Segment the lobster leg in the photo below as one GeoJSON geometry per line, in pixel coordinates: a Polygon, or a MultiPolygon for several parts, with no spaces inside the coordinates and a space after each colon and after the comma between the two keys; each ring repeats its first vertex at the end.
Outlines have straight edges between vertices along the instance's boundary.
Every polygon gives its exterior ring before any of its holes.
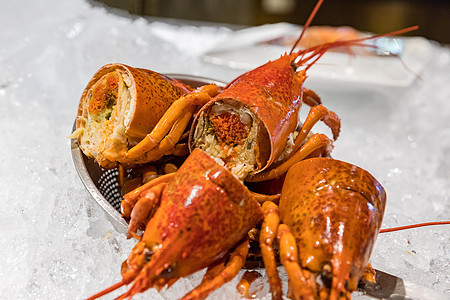
{"type": "Polygon", "coordinates": [[[189,293],[182,298],[184,300],[198,299],[202,299],[206,297],[213,291],[234,278],[238,273],[243,266],[245,262],[248,252],[249,247],[249,243],[248,239],[246,239],[238,245],[231,254],[230,258],[220,273],[213,269],[212,273],[216,273],[215,277],[211,279],[205,279],[202,283],[189,293]]]}
{"type": "MultiPolygon", "coordinates": [[[[140,142],[135,146],[127,151],[126,158],[132,159],[138,158],[157,146],[177,121],[178,119],[182,118],[187,109],[197,106],[201,106],[211,99],[214,96],[218,93],[217,86],[213,84],[202,87],[199,91],[184,96],[174,102],[165,113],[152,131],[140,142]]],[[[180,131],[184,132],[184,128],[180,131]]]]}
{"type": "Polygon", "coordinates": [[[293,150],[294,153],[301,145],[301,144],[305,139],[312,128],[318,121],[323,121],[331,130],[333,135],[333,139],[336,140],[339,134],[340,130],[340,118],[333,112],[321,105],[318,105],[311,108],[305,121],[298,135],[295,140],[295,144],[293,150]]]}
{"type": "Polygon", "coordinates": [[[293,294],[294,299],[314,299],[314,295],[316,294],[315,279],[311,274],[300,266],[299,262],[297,246],[295,238],[290,231],[289,227],[282,223],[278,228],[278,232],[277,236],[280,247],[280,260],[284,267],[289,277],[289,285],[293,294]],[[307,279],[305,275],[309,277],[307,279]]]}
{"type": "Polygon", "coordinates": [[[208,267],[206,272],[203,277],[202,281],[200,285],[205,285],[212,281],[215,277],[219,276],[220,274],[223,270],[225,266],[226,260],[226,256],[220,260],[213,264],[208,267]]]}
{"type": "Polygon", "coordinates": [[[318,150],[320,150],[324,155],[328,155],[331,151],[332,147],[332,141],[326,135],[322,134],[314,134],[302,147],[287,160],[280,165],[273,169],[259,173],[253,176],[248,177],[244,180],[251,182],[257,182],[269,180],[277,177],[287,172],[291,166],[300,161],[306,158],[310,155],[318,150]]]}
{"type": "Polygon", "coordinates": [[[146,160],[150,161],[159,159],[162,156],[167,153],[174,148],[176,144],[180,139],[184,132],[193,114],[194,109],[192,108],[182,116],[176,120],[169,132],[161,141],[161,142],[152,149],[145,153],[146,160]]]}
{"type": "Polygon", "coordinates": [[[147,223],[149,219],[154,213],[159,204],[162,191],[167,184],[165,182],[156,185],[149,190],[144,192],[141,196],[141,198],[136,204],[133,209],[131,213],[131,217],[128,228],[128,232],[127,237],[130,238],[140,228],[144,228],[147,223]]]}
{"type": "Polygon", "coordinates": [[[277,229],[279,225],[280,219],[278,210],[278,206],[274,203],[269,201],[264,203],[262,207],[264,215],[264,217],[260,233],[260,246],[263,259],[267,274],[273,300],[282,300],[282,290],[281,281],[278,274],[277,265],[273,247],[274,240],[276,239],[276,235],[277,229]]]}
{"type": "Polygon", "coordinates": [[[267,202],[271,202],[278,203],[280,198],[280,194],[270,195],[260,194],[255,192],[251,192],[255,200],[262,204],[263,203],[267,202]]]}
{"type": "MultiPolygon", "coordinates": [[[[269,175],[264,175],[264,172],[253,177],[250,181],[263,181],[261,180],[254,180],[260,176],[266,180],[272,179],[284,173],[295,163],[303,159],[308,155],[315,151],[310,152],[308,141],[304,146],[308,145],[308,149],[301,148],[304,141],[314,125],[319,121],[323,121],[330,128],[333,135],[333,139],[336,140],[339,135],[339,132],[341,128],[341,121],[335,113],[321,105],[317,105],[312,107],[298,135],[295,140],[292,150],[293,155],[289,158],[281,165],[269,171],[269,175]],[[298,150],[305,151],[300,156],[298,150]]],[[[319,146],[321,148],[320,144],[327,143],[327,139],[325,137],[321,137],[319,141],[315,141],[315,147],[319,146]]],[[[310,138],[313,139],[314,136],[310,138]]]]}
{"type": "Polygon", "coordinates": [[[322,103],[320,97],[312,90],[304,88],[303,91],[303,102],[309,106],[312,107],[318,105],[319,105],[322,103]]]}
{"type": "Polygon", "coordinates": [[[150,181],[136,189],[124,195],[124,198],[121,203],[122,217],[126,218],[130,218],[133,208],[136,204],[140,198],[142,193],[162,183],[167,183],[174,175],[174,173],[163,175],[150,181]]]}

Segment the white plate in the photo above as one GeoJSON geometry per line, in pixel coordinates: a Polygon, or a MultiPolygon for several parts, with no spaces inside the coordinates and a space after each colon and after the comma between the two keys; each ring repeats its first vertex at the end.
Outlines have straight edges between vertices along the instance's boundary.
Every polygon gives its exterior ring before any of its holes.
{"type": "MultiPolygon", "coordinates": [[[[410,37],[406,38],[399,38],[403,46],[403,50],[399,58],[391,56],[363,55],[350,55],[345,53],[331,52],[326,53],[308,72],[309,79],[307,80],[323,83],[327,82],[331,84],[346,87],[350,85],[362,87],[375,87],[379,86],[396,87],[406,87],[412,84],[418,77],[432,56],[432,44],[427,39],[420,37],[410,37]]],[[[235,69],[239,69],[245,71],[253,69],[267,62],[279,58],[283,53],[291,51],[289,47],[270,45],[257,44],[241,48],[232,49],[232,50],[208,52],[202,57],[206,62],[235,69]]]]}

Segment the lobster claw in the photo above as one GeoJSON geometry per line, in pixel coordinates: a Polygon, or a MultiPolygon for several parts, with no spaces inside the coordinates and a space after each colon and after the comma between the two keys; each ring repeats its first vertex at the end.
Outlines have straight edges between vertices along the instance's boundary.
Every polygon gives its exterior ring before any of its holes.
{"type": "Polygon", "coordinates": [[[228,171],[217,163],[200,149],[195,149],[162,191],[160,205],[155,214],[148,222],[142,239],[137,243],[128,259],[123,275],[123,282],[127,284],[133,281],[133,285],[123,297],[128,297],[152,287],[160,288],[174,283],[178,278],[189,275],[210,265],[224,257],[241,240],[246,236],[248,232],[263,216],[259,203],[252,197],[252,193],[235,177],[228,171]]]}

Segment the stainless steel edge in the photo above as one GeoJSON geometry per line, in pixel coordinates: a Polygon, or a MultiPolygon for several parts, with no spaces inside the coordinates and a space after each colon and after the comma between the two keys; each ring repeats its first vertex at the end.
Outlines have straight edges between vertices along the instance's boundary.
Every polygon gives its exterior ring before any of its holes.
{"type": "Polygon", "coordinates": [[[165,75],[188,84],[190,82],[197,82],[203,84],[201,85],[214,83],[217,85],[221,87],[223,87],[227,84],[225,82],[211,78],[193,75],[182,74],[176,73],[167,73],[163,74],[165,75]]]}
{"type": "Polygon", "coordinates": [[[75,167],[80,178],[82,182],[90,194],[94,199],[103,209],[106,213],[107,217],[117,231],[120,232],[126,233],[128,225],[122,217],[120,213],[109,203],[97,188],[92,180],[84,162],[83,155],[84,155],[79,147],[78,143],[75,139],[71,139],[71,149],[72,157],[75,167]]]}
{"type": "Polygon", "coordinates": [[[424,286],[411,282],[403,280],[403,279],[393,275],[376,269],[376,274],[375,278],[376,282],[363,284],[357,289],[365,295],[378,299],[403,300],[421,300],[419,299],[435,300],[446,299],[446,295],[440,292],[424,286]]]}

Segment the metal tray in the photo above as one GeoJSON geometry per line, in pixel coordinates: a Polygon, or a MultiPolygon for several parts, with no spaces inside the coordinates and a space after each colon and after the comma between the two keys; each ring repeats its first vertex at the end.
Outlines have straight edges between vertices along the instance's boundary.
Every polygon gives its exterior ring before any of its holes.
{"type": "MultiPolygon", "coordinates": [[[[91,158],[86,157],[81,150],[76,139],[71,139],[71,150],[73,162],[80,178],[88,191],[94,199],[103,209],[106,213],[109,220],[117,231],[126,233],[128,224],[121,216],[120,209],[120,205],[122,198],[120,192],[118,180],[118,169],[105,169],[101,167],[91,158]]],[[[178,80],[195,88],[207,84],[214,83],[220,86],[225,86],[224,82],[219,81],[208,78],[190,75],[176,74],[165,74],[168,76],[178,80]]],[[[75,130],[75,123],[72,129],[75,130]]]]}

